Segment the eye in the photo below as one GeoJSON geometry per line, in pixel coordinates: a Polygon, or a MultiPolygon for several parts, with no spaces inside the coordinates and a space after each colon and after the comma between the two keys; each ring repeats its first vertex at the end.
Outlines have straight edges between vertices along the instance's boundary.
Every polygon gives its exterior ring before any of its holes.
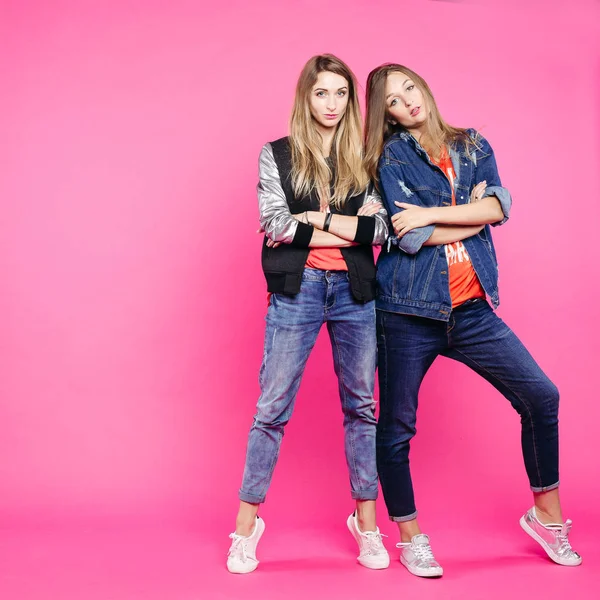
{"type": "Polygon", "coordinates": [[[317,93],[316,91],[316,96],[319,97],[323,97],[325,96],[325,92],[323,91],[318,91],[317,93]]]}
{"type": "Polygon", "coordinates": [[[394,98],[390,104],[390,107],[392,107],[396,105],[398,100],[397,98],[394,98]]]}
{"type": "Polygon", "coordinates": [[[406,88],[408,92],[409,91],[411,91],[416,87],[414,86],[416,85],[412,84],[406,88]]]}
{"type": "Polygon", "coordinates": [[[338,96],[343,97],[348,93],[344,90],[340,90],[338,93],[338,96]]]}

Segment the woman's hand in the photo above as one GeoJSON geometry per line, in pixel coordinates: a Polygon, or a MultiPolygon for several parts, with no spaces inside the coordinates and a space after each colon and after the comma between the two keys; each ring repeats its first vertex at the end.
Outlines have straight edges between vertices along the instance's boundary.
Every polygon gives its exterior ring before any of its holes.
{"type": "Polygon", "coordinates": [[[382,204],[379,202],[371,202],[362,205],[357,212],[357,216],[372,216],[378,213],[382,208],[382,204]]]}
{"type": "MultiPolygon", "coordinates": [[[[276,248],[283,242],[275,242],[270,239],[271,238],[267,238],[267,242],[266,243],[267,247],[272,248],[276,248]]],[[[265,233],[265,229],[259,228],[256,232],[257,234],[261,234],[265,233]]]]}
{"type": "MultiPolygon", "coordinates": [[[[417,206],[407,203],[395,202],[395,205],[405,210],[392,216],[391,220],[395,232],[398,237],[402,237],[407,233],[413,229],[437,223],[435,216],[434,209],[417,206]]],[[[485,191],[487,186],[486,181],[482,181],[473,187],[470,196],[470,202],[475,203],[481,200],[485,191]]]]}
{"type": "Polygon", "coordinates": [[[471,192],[470,197],[470,202],[476,202],[482,199],[484,193],[487,186],[485,180],[475,185],[471,192]]]}
{"type": "MultiPolygon", "coordinates": [[[[292,216],[297,220],[304,223],[308,223],[308,216],[307,218],[308,211],[296,214],[292,216]]],[[[276,242],[268,238],[266,244],[268,248],[276,248],[280,246],[282,242],[276,242]]],[[[264,229],[261,228],[257,230],[258,234],[264,233],[264,229]]]]}
{"type": "Polygon", "coordinates": [[[431,209],[407,203],[396,202],[395,205],[405,210],[393,215],[391,219],[395,234],[399,237],[403,237],[407,233],[413,229],[426,226],[433,223],[431,209]]]}

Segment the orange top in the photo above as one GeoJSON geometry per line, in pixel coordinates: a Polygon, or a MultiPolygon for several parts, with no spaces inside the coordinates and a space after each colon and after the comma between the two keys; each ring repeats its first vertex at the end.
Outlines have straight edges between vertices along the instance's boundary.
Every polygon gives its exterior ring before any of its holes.
{"type": "MultiPolygon", "coordinates": [[[[348,271],[347,266],[340,249],[338,248],[314,248],[310,250],[304,267],[323,270],[335,270],[348,271]]],[[[329,212],[328,207],[325,212],[329,212]]]]}
{"type": "Polygon", "coordinates": [[[305,267],[324,270],[339,270],[346,271],[348,270],[347,265],[339,248],[315,248],[310,250],[309,254],[305,263],[305,267]]]}
{"type": "MultiPolygon", "coordinates": [[[[485,292],[474,269],[467,251],[462,241],[444,245],[449,269],[449,284],[452,307],[455,308],[470,299],[477,298],[485,298],[485,292]]],[[[456,205],[454,185],[454,180],[456,176],[451,159],[445,147],[439,161],[431,160],[440,167],[449,180],[452,188],[452,205],[456,205]]]]}

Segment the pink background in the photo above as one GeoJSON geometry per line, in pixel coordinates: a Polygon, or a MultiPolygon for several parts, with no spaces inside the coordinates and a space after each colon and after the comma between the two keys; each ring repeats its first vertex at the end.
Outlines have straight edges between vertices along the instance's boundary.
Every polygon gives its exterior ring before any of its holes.
{"type": "MultiPolygon", "coordinates": [[[[598,421],[598,283],[600,6],[595,1],[349,2],[331,4],[307,0],[289,5],[271,0],[211,4],[179,1],[35,2],[0,2],[0,199],[0,399],[0,525],[8,532],[0,552],[14,575],[3,583],[6,598],[77,597],[89,578],[52,581],[63,592],[48,596],[39,556],[74,557],[84,529],[170,526],[190,536],[181,562],[176,551],[152,556],[122,577],[131,583],[166,559],[189,575],[189,596],[166,586],[164,597],[239,597],[223,567],[228,534],[233,528],[247,435],[256,403],[266,301],[257,229],[257,159],[262,143],[285,135],[296,80],[303,63],[314,53],[333,52],[349,63],[363,86],[370,69],[385,61],[401,62],[421,73],[432,87],[443,115],[454,125],[479,127],[495,149],[503,181],[515,197],[511,221],[494,233],[500,261],[501,316],[513,327],[561,391],[561,481],[565,513],[575,521],[573,540],[589,560],[580,571],[557,575],[556,594],[591,581],[598,566],[598,421]],[[58,546],[28,535],[60,528],[76,539],[58,546]],[[218,581],[198,576],[198,569],[216,573],[218,581]]],[[[519,446],[519,420],[506,400],[467,369],[440,358],[424,383],[413,455],[414,476],[423,525],[437,536],[444,555],[453,556],[456,538],[472,539],[452,567],[468,564],[470,551],[485,538],[509,558],[515,546],[526,560],[544,562],[518,530],[517,519],[531,503],[519,446]]],[[[328,339],[324,331],[310,360],[263,515],[271,533],[262,541],[264,570],[275,560],[280,581],[286,581],[290,541],[276,532],[295,531],[311,553],[324,542],[344,547],[337,567],[353,561],[354,549],[341,531],[351,506],[342,443],[342,420],[328,339]]],[[[149,545],[137,539],[130,548],[117,537],[95,547],[132,555],[149,545]]],[[[391,550],[398,538],[380,501],[380,523],[391,550]]],[[[388,582],[421,585],[396,569],[388,582]]],[[[256,574],[266,586],[277,596],[278,580],[256,574]]],[[[539,581],[557,570],[543,563],[539,581]]],[[[112,578],[91,570],[105,586],[112,578]]],[[[445,597],[460,594],[460,580],[445,597]]],[[[453,584],[449,574],[436,586],[453,584]]]]}

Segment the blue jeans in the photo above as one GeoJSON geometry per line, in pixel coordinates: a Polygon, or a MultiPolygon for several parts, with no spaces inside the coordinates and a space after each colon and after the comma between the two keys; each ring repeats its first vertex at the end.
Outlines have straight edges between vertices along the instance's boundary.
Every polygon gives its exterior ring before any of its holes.
{"type": "Polygon", "coordinates": [[[303,273],[301,289],[297,295],[272,294],[266,320],[264,355],[259,376],[261,392],[249,437],[242,486],[238,495],[243,502],[264,503],[278,456],[284,429],[292,414],[297,393],[305,366],[322,324],[326,322],[332,345],[334,365],[344,417],[345,453],[349,471],[352,497],[361,500],[375,500],[378,494],[375,442],[376,433],[375,406],[373,398],[377,348],[376,343],[374,301],[363,304],[357,302],[352,295],[347,273],[343,271],[328,271],[306,268],[303,273]]]}
{"type": "Polygon", "coordinates": [[[379,358],[380,414],[377,431],[377,458],[379,474],[389,515],[393,521],[407,521],[417,517],[409,463],[409,444],[416,431],[416,416],[419,389],[426,373],[439,354],[464,363],[488,381],[509,400],[521,418],[522,431],[521,442],[526,471],[533,491],[546,491],[558,487],[558,391],[513,332],[494,312],[485,300],[470,300],[452,311],[449,322],[377,310],[377,330],[379,358]]]}

